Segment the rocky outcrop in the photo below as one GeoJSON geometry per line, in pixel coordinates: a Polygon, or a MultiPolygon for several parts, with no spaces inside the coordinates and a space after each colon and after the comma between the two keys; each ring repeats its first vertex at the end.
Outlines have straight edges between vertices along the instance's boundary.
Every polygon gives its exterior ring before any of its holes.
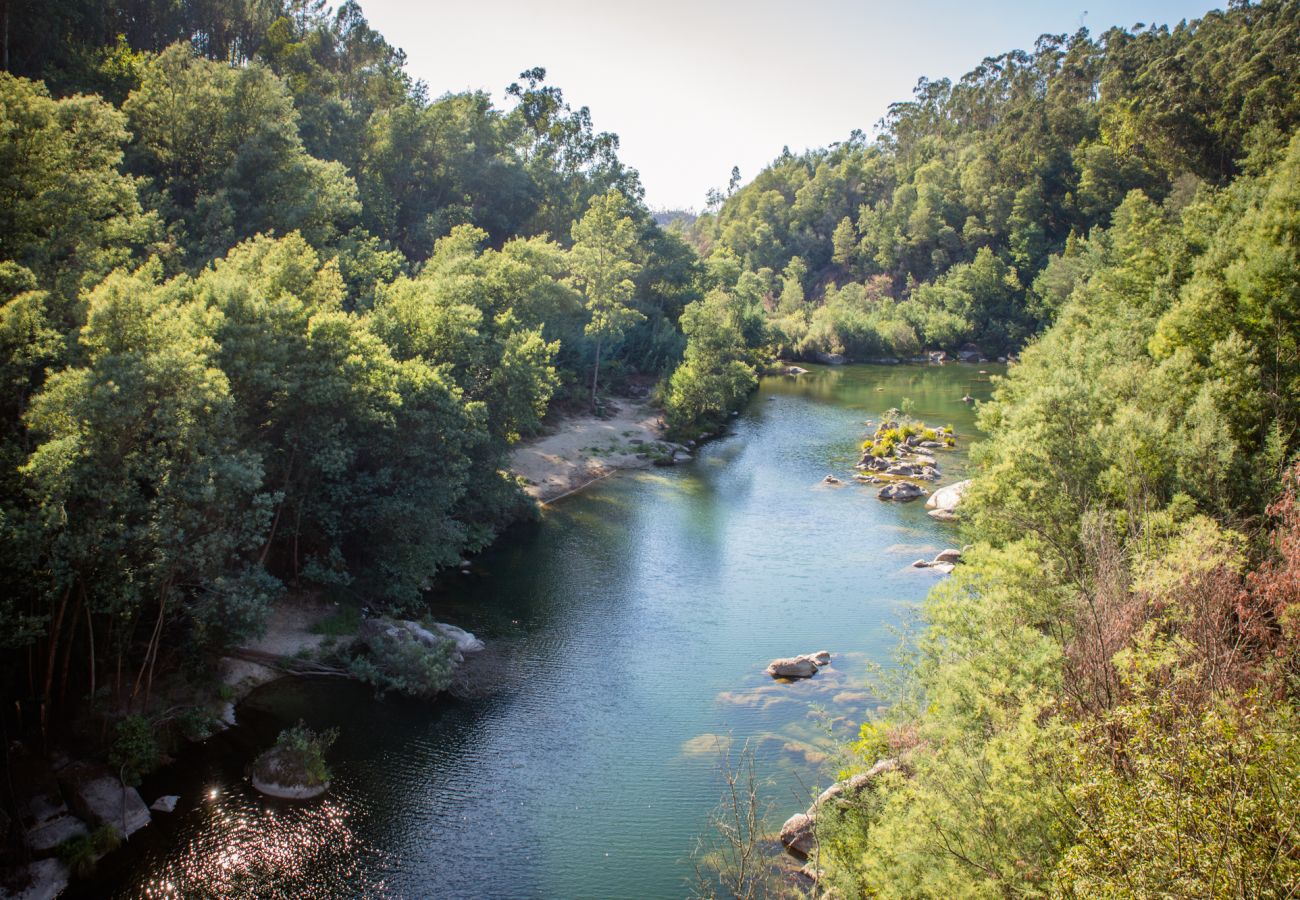
{"type": "Polygon", "coordinates": [[[788,851],[801,858],[805,858],[809,856],[816,844],[815,830],[815,817],[806,813],[797,813],[789,818],[782,826],[779,837],[782,844],[788,851]]]}
{"type": "Polygon", "coordinates": [[[816,361],[824,365],[837,366],[844,365],[846,361],[846,357],[842,354],[838,353],[818,352],[815,355],[816,361]]]}
{"type": "Polygon", "coordinates": [[[795,679],[812,677],[820,668],[830,665],[831,655],[828,651],[819,651],[815,653],[773,660],[765,669],[765,673],[774,678],[782,678],[795,679]]]}
{"type": "Polygon", "coordinates": [[[108,771],[85,764],[72,764],[59,775],[77,813],[89,822],[111,825],[125,839],[151,822],[151,814],[135,788],[124,786],[117,776],[108,771]]]}
{"type": "Polygon", "coordinates": [[[855,802],[863,792],[874,788],[879,779],[889,773],[904,770],[899,760],[891,758],[880,760],[866,772],[856,774],[829,787],[818,796],[806,812],[793,814],[783,825],[779,834],[782,845],[793,855],[802,859],[809,858],[816,846],[817,820],[828,805],[843,807],[855,802]]]}
{"type": "Polygon", "coordinates": [[[825,790],[817,797],[809,811],[808,815],[815,815],[819,808],[833,800],[842,804],[852,801],[863,791],[871,787],[882,776],[890,772],[898,771],[900,767],[898,760],[890,758],[878,761],[873,767],[866,772],[855,774],[849,778],[835,783],[825,790]]]}
{"type": "Polygon", "coordinates": [[[25,875],[25,886],[17,887],[14,893],[5,892],[4,888],[0,888],[0,896],[17,900],[53,900],[61,895],[68,886],[71,875],[66,865],[57,859],[50,858],[34,861],[18,873],[17,884],[23,884],[25,875]]]}
{"type": "Polygon", "coordinates": [[[375,637],[383,638],[395,643],[414,641],[426,647],[437,649],[450,641],[452,661],[456,663],[463,662],[464,655],[485,650],[485,644],[471,633],[456,626],[443,623],[433,623],[427,628],[415,621],[384,618],[364,620],[358,635],[364,641],[372,641],[375,637]]]}
{"type": "Polygon", "coordinates": [[[877,495],[879,499],[891,501],[908,501],[917,499],[926,495],[925,489],[906,481],[897,481],[889,484],[880,489],[877,495]]]}
{"type": "Polygon", "coordinates": [[[926,506],[931,516],[938,519],[950,520],[954,518],[963,496],[971,484],[971,480],[965,480],[938,489],[927,501],[926,506]]]}
{"type": "Polygon", "coordinates": [[[174,812],[180,797],[177,795],[166,795],[158,798],[150,805],[150,809],[154,811],[170,813],[174,812]]]}
{"type": "Polygon", "coordinates": [[[313,799],[322,795],[330,788],[329,780],[315,785],[304,785],[282,784],[274,780],[262,778],[255,772],[251,779],[252,786],[261,793],[278,799],[295,800],[313,799]]]}
{"type": "Polygon", "coordinates": [[[791,679],[808,678],[817,673],[818,667],[811,657],[806,655],[790,658],[783,658],[774,660],[765,668],[765,673],[774,678],[787,678],[791,679]]]}

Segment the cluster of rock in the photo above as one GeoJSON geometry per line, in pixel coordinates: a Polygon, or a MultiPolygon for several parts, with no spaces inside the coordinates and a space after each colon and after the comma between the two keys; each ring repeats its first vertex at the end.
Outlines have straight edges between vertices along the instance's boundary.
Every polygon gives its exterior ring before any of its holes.
{"type": "Polygon", "coordinates": [[[929,568],[944,574],[950,574],[954,569],[956,564],[960,562],[962,557],[962,551],[954,548],[950,548],[942,551],[935,556],[933,560],[919,559],[912,564],[914,568],[929,568]]]}
{"type": "Polygon", "coordinates": [[[135,788],[123,785],[115,773],[106,768],[58,755],[50,762],[19,749],[8,748],[11,779],[22,787],[23,798],[19,800],[20,824],[31,861],[20,872],[0,873],[0,882],[20,884],[26,879],[26,885],[15,896],[32,898],[57,896],[68,884],[70,872],[59,858],[60,848],[68,841],[89,836],[92,830],[106,826],[117,832],[120,839],[128,838],[151,822],[150,811],[135,788]]]}
{"type": "MultiPolygon", "coordinates": [[[[942,477],[933,452],[950,447],[956,438],[947,426],[932,430],[937,439],[926,439],[920,434],[911,434],[892,446],[888,453],[877,455],[872,446],[865,450],[855,467],[859,472],[854,479],[865,484],[883,484],[877,495],[879,499],[889,501],[907,501],[926,496],[929,492],[915,481],[935,481],[942,477]]],[[[878,444],[886,433],[898,429],[897,422],[883,422],[873,435],[872,444],[878,444]]],[[[923,431],[931,431],[923,426],[923,431]]]]}
{"type": "Polygon", "coordinates": [[[903,770],[899,760],[891,758],[878,761],[868,772],[855,774],[849,778],[831,785],[817,797],[807,811],[793,815],[782,826],[779,836],[782,845],[792,854],[800,858],[808,858],[814,851],[817,844],[817,819],[832,803],[835,807],[844,808],[856,803],[863,792],[874,789],[876,782],[888,773],[903,770]]]}
{"type": "Polygon", "coordinates": [[[448,641],[452,643],[451,660],[455,665],[463,662],[465,654],[475,653],[485,649],[484,643],[469,632],[455,626],[443,623],[432,623],[428,628],[415,621],[378,617],[364,620],[358,633],[358,638],[369,645],[375,645],[377,638],[399,645],[410,641],[431,649],[439,649],[448,641]]]}
{"type": "Polygon", "coordinates": [[[827,651],[820,651],[815,653],[773,660],[765,669],[765,673],[774,678],[798,679],[812,677],[820,669],[830,664],[831,654],[827,651]]]}

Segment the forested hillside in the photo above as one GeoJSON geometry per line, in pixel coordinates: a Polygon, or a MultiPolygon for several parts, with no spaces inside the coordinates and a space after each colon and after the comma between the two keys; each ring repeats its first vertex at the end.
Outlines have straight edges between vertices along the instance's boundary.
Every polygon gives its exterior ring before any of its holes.
{"type": "MultiPolygon", "coordinates": [[[[320,0],[31,2],[6,4],[0,82],[0,666],[6,740],[20,733],[42,748],[75,733],[88,753],[120,758],[123,741],[177,724],[195,698],[215,694],[212,658],[260,631],[278,603],[312,594],[384,614],[418,609],[435,576],[534,510],[506,469],[509,449],[556,410],[601,411],[610,390],[650,388],[674,437],[717,433],[773,359],[899,360],[968,346],[1016,361],[979,414],[987,438],[972,450],[973,483],[958,512],[969,546],[954,574],[931,593],[880,711],[846,752],[845,777],[891,759],[893,768],[818,816],[820,884],[844,897],[1289,897],[1300,891],[1300,616],[1300,1],[1237,2],[1196,22],[1041,37],[1033,49],[991,57],[957,82],[925,80],[867,136],[777,160],[744,185],[738,173],[701,216],[647,210],[637,174],[619,161],[617,142],[535,68],[522,72],[500,107],[487,92],[434,95],[351,1],[332,11],[320,0]]],[[[753,867],[736,883],[742,896],[771,873],[753,867]]]]}
{"type": "Polygon", "coordinates": [[[0,300],[0,369],[5,387],[0,425],[0,640],[4,683],[21,727],[47,728],[75,714],[110,723],[125,715],[151,715],[154,680],[182,675],[204,681],[208,654],[258,632],[274,605],[293,592],[313,592],[390,612],[414,608],[435,575],[533,509],[504,468],[508,446],[536,429],[552,403],[599,407],[602,389],[641,375],[651,382],[681,357],[681,309],[699,296],[696,256],[682,240],[658,229],[642,201],[637,175],[619,162],[617,137],[601,131],[535,68],[522,74],[503,110],[485,92],[438,96],[405,74],[403,55],[370,28],[355,2],[332,11],[322,3],[56,3],[6,6],[6,69],[0,76],[0,300]]]}
{"type": "Polygon", "coordinates": [[[1054,255],[1071,255],[1094,228],[1110,226],[1116,209],[1132,189],[1157,202],[1185,205],[1201,187],[1222,187],[1241,173],[1260,173],[1287,143],[1300,119],[1300,11],[1294,3],[1270,1],[1256,4],[1235,3],[1194,23],[1042,36],[1032,49],[993,56],[957,81],[921,79],[912,100],[893,104],[873,140],[859,130],[840,144],[794,156],[787,150],[745,186],[734,190],[691,227],[691,238],[706,258],[741,269],[772,320],[774,342],[787,353],[813,359],[818,352],[844,354],[855,360],[915,356],[922,348],[954,350],[971,341],[990,357],[1010,353],[1054,318],[1062,300],[1059,270],[1044,272],[1054,255]]]}

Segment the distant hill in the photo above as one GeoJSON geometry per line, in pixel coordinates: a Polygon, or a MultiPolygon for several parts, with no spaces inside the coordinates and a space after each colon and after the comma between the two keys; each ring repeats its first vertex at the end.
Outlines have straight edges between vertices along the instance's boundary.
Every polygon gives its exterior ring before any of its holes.
{"type": "Polygon", "coordinates": [[[698,217],[694,211],[685,209],[661,209],[650,211],[654,220],[659,226],[666,226],[674,222],[678,222],[686,227],[692,226],[698,217]]]}

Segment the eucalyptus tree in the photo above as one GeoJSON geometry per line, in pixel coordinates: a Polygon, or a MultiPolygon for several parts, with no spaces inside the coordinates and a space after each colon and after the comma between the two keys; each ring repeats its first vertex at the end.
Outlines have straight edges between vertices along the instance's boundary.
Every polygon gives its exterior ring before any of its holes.
{"type": "Polygon", "coordinates": [[[589,316],[585,334],[595,342],[591,394],[591,407],[596,408],[601,358],[605,344],[618,341],[629,326],[644,319],[644,315],[629,305],[635,290],[634,280],[640,268],[632,259],[637,237],[635,222],[623,212],[627,201],[621,193],[612,189],[603,195],[592,198],[587,213],[572,226],[573,247],[570,254],[573,283],[582,291],[589,316]]]}

